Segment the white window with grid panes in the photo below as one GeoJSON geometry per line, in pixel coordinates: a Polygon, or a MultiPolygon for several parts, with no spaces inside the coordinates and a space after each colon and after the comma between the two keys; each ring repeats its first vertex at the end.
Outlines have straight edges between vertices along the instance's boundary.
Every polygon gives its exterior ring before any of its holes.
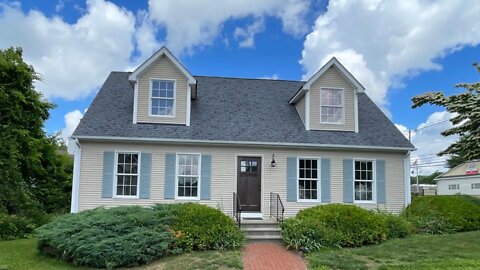
{"type": "Polygon", "coordinates": [[[344,116],[344,96],[343,89],[329,88],[321,88],[320,93],[320,122],[326,124],[342,124],[344,116]]]}
{"type": "Polygon", "coordinates": [[[472,183],[471,185],[471,189],[480,189],[480,183],[472,183]]]}
{"type": "Polygon", "coordinates": [[[460,185],[458,184],[450,184],[449,186],[449,190],[458,190],[460,187],[460,185]]]}
{"type": "Polygon", "coordinates": [[[150,114],[153,116],[174,116],[175,92],[175,81],[171,80],[161,80],[151,79],[151,103],[150,114]]]}
{"type": "Polygon", "coordinates": [[[177,193],[176,191],[177,198],[194,199],[198,199],[199,197],[200,168],[200,154],[178,154],[177,157],[177,193]]]}
{"type": "Polygon", "coordinates": [[[139,184],[138,182],[139,178],[139,153],[129,153],[117,152],[116,157],[116,166],[115,189],[115,193],[116,197],[137,197],[139,184]]]}
{"type": "Polygon", "coordinates": [[[317,201],[319,198],[319,158],[298,158],[298,201],[317,201]]]}
{"type": "Polygon", "coordinates": [[[375,201],[375,162],[372,160],[354,160],[354,200],[357,202],[371,202],[375,201]]]}

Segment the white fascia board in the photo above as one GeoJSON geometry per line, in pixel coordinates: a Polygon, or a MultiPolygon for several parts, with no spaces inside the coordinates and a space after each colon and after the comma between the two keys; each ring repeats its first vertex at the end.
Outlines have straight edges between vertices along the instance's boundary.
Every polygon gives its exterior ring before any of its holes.
{"type": "Polygon", "coordinates": [[[304,88],[310,89],[311,85],[321,76],[332,66],[335,66],[346,79],[351,82],[355,89],[356,90],[360,92],[364,92],[365,90],[364,86],[338,61],[334,56],[332,59],[331,59],[323,66],[305,83],[304,88]]]}
{"type": "Polygon", "coordinates": [[[408,151],[407,155],[404,158],[404,191],[405,207],[409,207],[407,206],[410,205],[411,201],[410,179],[410,155],[411,151],[408,151]]]}
{"type": "Polygon", "coordinates": [[[138,76],[152,64],[153,64],[155,60],[156,60],[163,55],[164,55],[170,59],[174,64],[185,76],[188,80],[189,85],[190,84],[195,84],[196,82],[195,78],[193,76],[178,60],[168,49],[164,46],[150,57],[129,75],[129,80],[132,81],[137,81],[138,76]]]}
{"type": "Polygon", "coordinates": [[[305,95],[305,93],[309,91],[310,90],[304,87],[302,87],[291,99],[289,102],[289,104],[294,104],[299,100],[305,95]]]}
{"type": "Polygon", "coordinates": [[[73,176],[72,183],[71,204],[71,213],[77,213],[78,211],[79,190],[80,182],[81,159],[81,148],[78,139],[74,139],[74,163],[73,176]]]}
{"type": "Polygon", "coordinates": [[[373,151],[377,150],[384,151],[399,151],[404,152],[412,150],[416,150],[414,148],[402,147],[375,146],[361,145],[346,145],[324,144],[302,143],[284,143],[278,142],[234,141],[208,140],[197,140],[181,139],[159,138],[122,137],[103,136],[75,136],[74,138],[79,140],[106,141],[140,142],[150,143],[154,142],[159,143],[177,144],[216,145],[223,145],[260,146],[273,147],[296,148],[309,148],[332,149],[349,149],[368,150],[373,151]]]}

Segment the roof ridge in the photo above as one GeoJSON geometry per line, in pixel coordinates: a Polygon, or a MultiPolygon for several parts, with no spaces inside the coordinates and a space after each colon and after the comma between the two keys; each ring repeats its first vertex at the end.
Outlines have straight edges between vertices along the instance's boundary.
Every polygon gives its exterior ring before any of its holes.
{"type": "Polygon", "coordinates": [[[277,79],[259,78],[248,78],[236,77],[220,76],[216,76],[198,75],[193,75],[194,77],[213,78],[231,79],[244,80],[257,80],[270,81],[289,82],[305,83],[305,81],[295,80],[277,79]]]}

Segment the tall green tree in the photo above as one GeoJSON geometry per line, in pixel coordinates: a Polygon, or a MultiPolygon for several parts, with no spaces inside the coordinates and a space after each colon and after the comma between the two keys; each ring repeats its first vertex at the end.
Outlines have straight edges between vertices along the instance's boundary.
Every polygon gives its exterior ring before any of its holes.
{"type": "MultiPolygon", "coordinates": [[[[57,211],[51,207],[56,199],[52,199],[51,195],[56,193],[60,190],[68,189],[70,176],[68,171],[71,164],[66,155],[61,153],[55,136],[49,138],[43,130],[44,122],[49,118],[49,110],[55,106],[45,100],[40,93],[35,90],[34,82],[40,78],[33,67],[24,62],[22,56],[22,48],[10,48],[0,51],[0,211],[4,211],[10,214],[25,213],[32,211],[57,211]]],[[[62,199],[67,201],[62,204],[69,204],[64,194],[62,199]]]]}
{"type": "MultiPolygon", "coordinates": [[[[464,93],[456,95],[446,96],[441,92],[431,92],[416,96],[412,99],[413,103],[412,109],[428,104],[436,105],[444,107],[448,112],[457,114],[450,121],[454,126],[440,133],[444,136],[459,135],[460,139],[439,153],[439,155],[461,155],[466,160],[470,160],[480,158],[480,81],[475,83],[460,83],[455,87],[467,89],[464,93]]],[[[480,73],[480,66],[476,62],[473,66],[480,73]]]]}

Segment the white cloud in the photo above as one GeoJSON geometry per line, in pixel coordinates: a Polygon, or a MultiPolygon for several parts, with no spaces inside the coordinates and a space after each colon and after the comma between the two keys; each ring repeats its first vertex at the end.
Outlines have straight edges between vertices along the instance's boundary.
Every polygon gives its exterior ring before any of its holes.
{"type": "Polygon", "coordinates": [[[268,0],[264,1],[250,0],[237,1],[235,0],[226,0],[222,1],[212,0],[197,1],[195,0],[186,0],[182,1],[174,0],[167,0],[159,1],[149,0],[149,15],[153,22],[166,29],[166,43],[172,51],[178,54],[186,52],[191,52],[194,47],[199,47],[212,44],[215,39],[221,30],[224,22],[233,19],[238,19],[250,17],[276,16],[282,20],[284,31],[296,35],[304,34],[307,26],[304,18],[309,6],[309,1],[305,0],[268,0]]]}
{"type": "Polygon", "coordinates": [[[280,79],[280,76],[278,74],[274,74],[270,76],[263,76],[258,79],[265,79],[276,80],[280,79]]]}
{"type": "Polygon", "coordinates": [[[235,29],[234,34],[234,38],[236,39],[240,39],[239,46],[241,48],[253,48],[255,44],[254,43],[254,38],[256,34],[261,32],[264,31],[265,26],[264,21],[265,20],[261,17],[255,20],[252,24],[244,28],[238,27],[235,29]]]}
{"type": "Polygon", "coordinates": [[[462,47],[470,45],[474,46],[480,44],[480,21],[477,16],[480,12],[480,6],[476,0],[454,1],[426,1],[416,0],[408,1],[366,0],[360,1],[330,0],[328,10],[317,18],[313,30],[307,37],[304,43],[301,62],[306,72],[304,79],[315,73],[322,64],[329,60],[330,56],[336,56],[366,88],[367,92],[374,101],[384,109],[388,105],[387,94],[388,88],[401,86],[402,78],[413,75],[426,70],[437,70],[441,68],[434,60],[462,47]]]}
{"type": "Polygon", "coordinates": [[[0,4],[0,47],[19,46],[23,47],[25,61],[33,65],[42,76],[42,81],[37,83],[36,87],[49,98],[58,97],[70,100],[86,97],[98,88],[110,71],[123,69],[128,66],[130,56],[134,48],[133,39],[135,28],[135,18],[132,13],[109,2],[101,0],[88,0],[86,12],[73,24],[69,24],[59,17],[47,17],[41,12],[34,10],[24,14],[18,5],[0,4]]]}
{"type": "MultiPolygon", "coordinates": [[[[452,124],[448,120],[456,115],[445,111],[431,113],[427,120],[416,127],[412,132],[412,142],[418,151],[412,152],[411,159],[412,163],[416,160],[418,160],[419,168],[419,174],[426,175],[430,174],[438,170],[441,171],[446,171],[445,167],[436,165],[441,165],[448,158],[444,156],[438,157],[436,154],[447,148],[451,144],[458,140],[458,136],[443,137],[440,133],[445,130],[452,127],[452,124]]],[[[395,124],[400,131],[408,137],[408,128],[400,124],[395,124]]]]}
{"type": "Polygon", "coordinates": [[[63,141],[67,143],[68,151],[69,153],[73,154],[73,150],[72,143],[69,139],[70,135],[71,136],[78,125],[83,115],[79,110],[75,110],[67,113],[64,117],[65,127],[62,131],[61,130],[60,137],[63,141]]]}

